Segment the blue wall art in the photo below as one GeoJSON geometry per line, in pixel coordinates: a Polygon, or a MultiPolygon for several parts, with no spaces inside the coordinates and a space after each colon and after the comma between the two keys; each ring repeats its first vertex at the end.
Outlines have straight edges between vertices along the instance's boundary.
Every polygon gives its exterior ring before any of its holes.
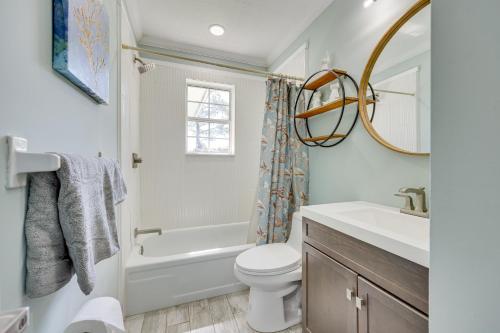
{"type": "Polygon", "coordinates": [[[82,90],[100,104],[109,104],[109,77],[110,73],[109,54],[109,18],[105,7],[101,0],[53,0],[53,57],[52,64],[53,68],[82,90]]]}

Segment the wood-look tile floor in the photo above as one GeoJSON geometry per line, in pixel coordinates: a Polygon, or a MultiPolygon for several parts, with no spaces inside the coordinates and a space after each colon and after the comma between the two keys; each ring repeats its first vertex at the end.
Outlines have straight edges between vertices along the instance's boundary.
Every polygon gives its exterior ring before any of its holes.
{"type": "MultiPolygon", "coordinates": [[[[248,304],[248,290],[243,291],[185,304],[143,314],[128,317],[125,321],[127,333],[256,333],[246,324],[246,312],[248,304]]],[[[302,333],[302,327],[298,325],[281,332],[284,333],[302,333]]]]}

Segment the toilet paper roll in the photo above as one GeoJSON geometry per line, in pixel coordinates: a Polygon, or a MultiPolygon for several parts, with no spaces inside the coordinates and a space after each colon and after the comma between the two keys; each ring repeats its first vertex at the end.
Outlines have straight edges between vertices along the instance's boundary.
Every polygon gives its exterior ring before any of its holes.
{"type": "Polygon", "coordinates": [[[92,333],[125,333],[123,318],[120,302],[114,298],[110,297],[101,297],[90,300],[83,305],[80,310],[72,321],[67,327],[64,332],[67,333],[81,333],[85,332],[92,333]]]}

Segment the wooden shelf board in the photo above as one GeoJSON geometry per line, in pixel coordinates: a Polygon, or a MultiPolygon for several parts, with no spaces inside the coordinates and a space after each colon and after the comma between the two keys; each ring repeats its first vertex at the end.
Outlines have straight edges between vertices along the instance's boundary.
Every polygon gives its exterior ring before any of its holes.
{"type": "MultiPolygon", "coordinates": [[[[314,90],[328,83],[337,79],[337,76],[332,73],[333,72],[328,71],[323,74],[317,78],[307,83],[304,87],[304,89],[310,90],[314,90]]],[[[333,71],[339,75],[343,75],[347,73],[346,71],[341,70],[337,69],[333,69],[333,71]]]]}
{"type": "MultiPolygon", "coordinates": [[[[338,99],[321,106],[316,107],[299,114],[294,117],[297,118],[307,118],[321,114],[338,108],[342,107],[343,101],[342,99],[338,99]]],[[[346,105],[353,103],[358,101],[358,98],[354,97],[346,97],[346,105]]]]}
{"type": "MultiPolygon", "coordinates": [[[[309,138],[305,138],[304,141],[307,142],[312,142],[323,141],[329,137],[329,135],[322,135],[324,136],[320,136],[309,138]]],[[[330,140],[347,137],[343,134],[334,134],[329,140],[330,140]]]]}
{"type": "MultiPolygon", "coordinates": [[[[323,113],[337,109],[341,107],[342,107],[343,101],[342,99],[338,99],[321,106],[311,109],[305,112],[299,114],[294,117],[297,118],[309,118],[323,113]]],[[[354,103],[358,101],[358,97],[346,97],[346,105],[348,105],[354,103]]],[[[375,100],[366,100],[367,104],[373,104],[375,100]]]]}

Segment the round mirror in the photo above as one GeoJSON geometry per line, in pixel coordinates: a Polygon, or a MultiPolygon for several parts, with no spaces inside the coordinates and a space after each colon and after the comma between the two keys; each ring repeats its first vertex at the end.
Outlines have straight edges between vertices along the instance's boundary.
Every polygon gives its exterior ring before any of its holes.
{"type": "Polygon", "coordinates": [[[365,127],[373,138],[386,147],[398,152],[413,155],[430,155],[430,131],[431,113],[430,96],[431,62],[430,57],[431,17],[430,0],[420,0],[401,17],[385,34],[379,42],[373,52],[365,69],[361,80],[359,94],[361,118],[365,127]],[[376,99],[375,109],[368,101],[376,99]],[[372,86],[373,90],[368,87],[369,82],[372,86]]]}

